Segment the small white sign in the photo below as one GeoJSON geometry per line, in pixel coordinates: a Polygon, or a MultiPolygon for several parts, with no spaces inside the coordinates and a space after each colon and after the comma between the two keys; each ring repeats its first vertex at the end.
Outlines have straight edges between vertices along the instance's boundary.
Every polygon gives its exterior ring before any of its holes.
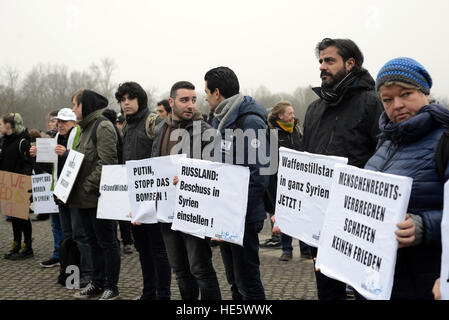
{"type": "Polygon", "coordinates": [[[34,175],[33,174],[31,178],[32,182],[32,192],[33,200],[34,214],[49,213],[59,213],[59,209],[54,200],[53,193],[51,190],[52,176],[47,173],[43,173],[45,174],[34,175]]]}
{"type": "Polygon", "coordinates": [[[102,169],[100,185],[100,196],[98,200],[97,214],[97,218],[102,219],[131,221],[130,208],[128,193],[127,174],[126,165],[104,165],[102,169]]]}
{"type": "Polygon", "coordinates": [[[55,151],[56,146],[57,142],[55,138],[37,138],[36,141],[36,147],[37,151],[36,156],[36,162],[41,163],[53,163],[57,162],[58,158],[58,156],[55,151]]]}
{"type": "Polygon", "coordinates": [[[66,203],[75,182],[78,173],[82,164],[84,156],[82,153],[72,150],[70,150],[62,171],[55,186],[53,193],[64,203],[66,203]]]}

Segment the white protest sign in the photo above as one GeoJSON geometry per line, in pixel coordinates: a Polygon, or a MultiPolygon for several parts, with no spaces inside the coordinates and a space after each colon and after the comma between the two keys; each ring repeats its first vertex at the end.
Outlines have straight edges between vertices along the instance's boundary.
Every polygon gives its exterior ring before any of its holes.
{"type": "Polygon", "coordinates": [[[82,164],[84,156],[82,153],[72,150],[70,150],[65,163],[62,171],[54,188],[53,193],[64,203],[66,203],[76,179],[78,173],[82,164]]]}
{"type": "Polygon", "coordinates": [[[59,213],[59,209],[54,200],[53,193],[51,190],[52,176],[47,173],[43,173],[45,174],[32,175],[31,179],[32,183],[32,191],[34,210],[34,214],[49,213],[59,213]]]}
{"type": "Polygon", "coordinates": [[[57,162],[58,156],[55,151],[55,146],[56,148],[57,143],[56,139],[52,138],[37,138],[36,141],[36,147],[37,151],[36,156],[36,162],[41,163],[53,163],[57,162]]]}
{"type": "Polygon", "coordinates": [[[168,223],[172,222],[173,216],[173,210],[176,190],[172,183],[173,179],[176,174],[179,159],[183,158],[187,155],[171,155],[173,156],[159,157],[140,160],[127,161],[126,164],[128,175],[128,193],[132,216],[132,222],[149,223],[156,223],[159,221],[168,223]]]}
{"type": "Polygon", "coordinates": [[[131,221],[130,211],[131,212],[129,201],[127,178],[127,170],[125,165],[104,165],[102,168],[100,184],[100,196],[98,200],[97,214],[97,218],[103,219],[127,221],[131,221]]]}
{"type": "Polygon", "coordinates": [[[209,161],[193,159],[181,159],[178,169],[178,175],[179,181],[176,187],[176,202],[172,229],[193,235],[202,238],[206,237],[217,238],[224,241],[236,244],[243,245],[243,241],[248,197],[249,175],[249,168],[209,161]]]}
{"type": "Polygon", "coordinates": [[[332,179],[335,163],[347,164],[347,158],[318,155],[305,152],[300,152],[281,147],[279,150],[279,156],[278,181],[275,212],[276,216],[276,223],[280,228],[282,232],[315,247],[319,246],[320,236],[326,210],[328,206],[332,183],[332,179]]]}
{"type": "Polygon", "coordinates": [[[336,164],[335,168],[332,189],[323,227],[316,265],[323,274],[353,286],[355,290],[368,299],[385,300],[390,299],[393,282],[398,244],[395,233],[398,223],[405,220],[412,184],[412,178],[365,170],[354,167],[336,164]]]}
{"type": "Polygon", "coordinates": [[[444,206],[442,222],[441,227],[442,245],[443,249],[442,250],[441,267],[440,286],[441,300],[449,300],[449,181],[445,183],[444,192],[444,206]]]}
{"type": "Polygon", "coordinates": [[[156,180],[156,189],[164,195],[157,202],[156,208],[158,221],[165,223],[172,223],[175,204],[176,188],[173,184],[173,178],[177,173],[179,160],[186,157],[186,154],[175,155],[153,158],[151,158],[152,167],[154,168],[154,176],[156,180]]]}

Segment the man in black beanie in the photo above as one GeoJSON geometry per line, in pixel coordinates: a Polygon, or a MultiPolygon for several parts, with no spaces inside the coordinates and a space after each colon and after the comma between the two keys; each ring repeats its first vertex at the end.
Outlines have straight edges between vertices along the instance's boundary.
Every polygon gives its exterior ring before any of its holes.
{"type": "Polygon", "coordinates": [[[75,294],[75,299],[89,299],[101,296],[101,300],[113,300],[119,298],[118,284],[120,269],[120,251],[114,228],[114,221],[96,218],[97,207],[102,166],[117,164],[117,135],[113,124],[102,117],[102,113],[108,105],[108,100],[98,93],[88,90],[79,90],[72,97],[73,111],[76,115],[81,132],[76,150],[84,155],[84,159],[68,200],[68,207],[78,209],[92,252],[93,273],[92,280],[83,290],[75,294]],[[96,135],[96,142],[91,138],[96,135]]]}

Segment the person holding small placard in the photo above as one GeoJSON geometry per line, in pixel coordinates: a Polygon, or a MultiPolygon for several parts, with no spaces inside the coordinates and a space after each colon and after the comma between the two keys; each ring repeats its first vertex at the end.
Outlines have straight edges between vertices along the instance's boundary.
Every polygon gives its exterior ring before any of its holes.
{"type": "MultiPolygon", "coordinates": [[[[4,137],[4,139],[0,155],[0,170],[21,174],[32,175],[32,165],[29,154],[30,144],[30,137],[26,128],[24,127],[21,115],[17,113],[10,113],[3,115],[0,119],[0,132],[4,137]]],[[[4,256],[5,259],[18,260],[33,257],[34,253],[32,247],[32,226],[29,218],[25,220],[15,217],[11,217],[13,232],[13,240],[11,248],[4,256]],[[24,237],[24,242],[22,242],[22,232],[24,237]]]]}
{"type": "Polygon", "coordinates": [[[365,169],[405,176],[413,178],[413,184],[406,219],[397,225],[396,236],[399,244],[391,299],[433,299],[432,290],[435,280],[439,277],[441,258],[441,225],[443,204],[444,182],[449,178],[449,167],[439,159],[438,147],[445,135],[443,134],[449,126],[449,110],[440,105],[430,101],[430,90],[432,86],[432,78],[426,69],[418,62],[410,58],[396,58],[386,63],[379,71],[376,82],[376,89],[382,101],[385,111],[381,116],[379,122],[381,133],[377,151],[367,163],[365,169]]]}

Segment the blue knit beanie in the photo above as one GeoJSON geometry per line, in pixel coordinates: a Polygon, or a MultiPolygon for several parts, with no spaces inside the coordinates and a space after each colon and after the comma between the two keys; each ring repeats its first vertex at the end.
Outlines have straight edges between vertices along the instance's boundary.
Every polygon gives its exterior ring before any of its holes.
{"type": "Polygon", "coordinates": [[[395,81],[407,83],[417,87],[425,94],[429,94],[432,86],[432,78],[424,67],[418,62],[410,58],[403,57],[394,59],[386,63],[379,71],[376,81],[376,91],[379,91],[380,87],[387,82],[395,81]]]}

